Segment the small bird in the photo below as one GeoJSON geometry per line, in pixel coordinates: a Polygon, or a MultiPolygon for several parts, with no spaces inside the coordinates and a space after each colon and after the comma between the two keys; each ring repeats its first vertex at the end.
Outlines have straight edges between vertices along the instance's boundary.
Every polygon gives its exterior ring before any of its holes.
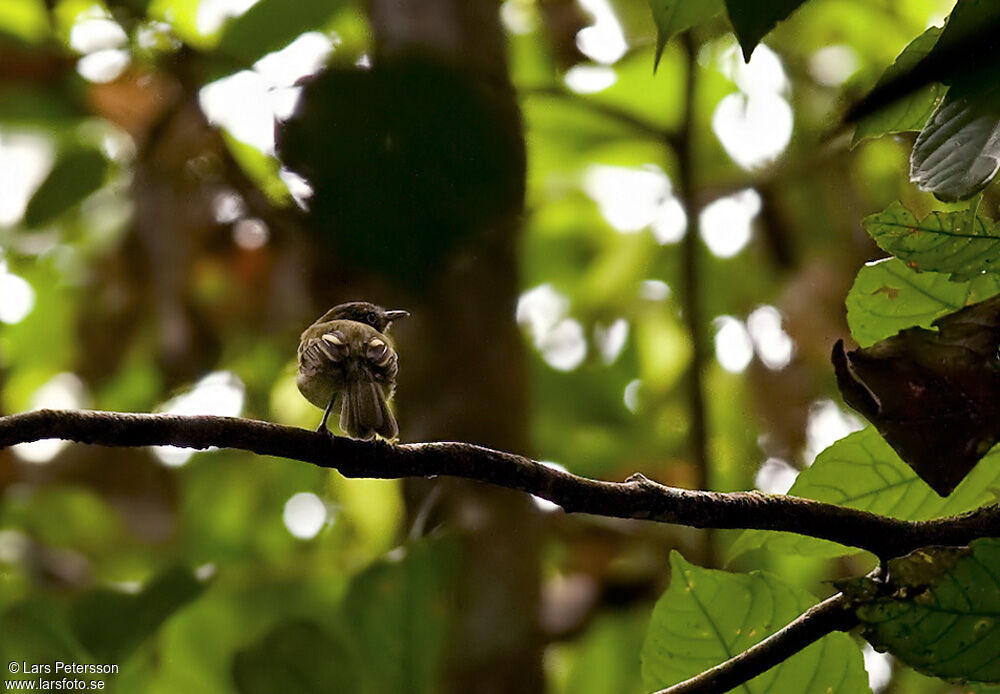
{"type": "Polygon", "coordinates": [[[337,400],[340,404],[340,427],[349,437],[367,440],[372,439],[376,433],[390,440],[398,435],[397,423],[387,403],[394,393],[398,368],[398,358],[385,333],[392,321],[408,316],[408,311],[388,310],[367,302],[350,302],[333,307],[303,332],[298,349],[297,387],[307,400],[325,411],[317,431],[326,431],[327,420],[337,400]]]}

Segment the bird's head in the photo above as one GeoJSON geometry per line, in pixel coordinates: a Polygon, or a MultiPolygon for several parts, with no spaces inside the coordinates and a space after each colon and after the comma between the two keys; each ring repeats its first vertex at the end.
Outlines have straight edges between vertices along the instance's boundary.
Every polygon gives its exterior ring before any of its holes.
{"type": "Polygon", "coordinates": [[[336,306],[327,311],[318,322],[326,322],[334,320],[351,320],[369,325],[379,332],[384,332],[394,320],[409,316],[408,312],[404,310],[388,310],[368,302],[348,302],[336,306]]]}

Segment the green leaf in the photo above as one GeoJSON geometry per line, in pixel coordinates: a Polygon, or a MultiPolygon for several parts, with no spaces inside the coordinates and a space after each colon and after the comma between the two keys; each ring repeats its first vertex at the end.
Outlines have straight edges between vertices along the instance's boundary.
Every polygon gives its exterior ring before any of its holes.
{"type": "Polygon", "coordinates": [[[17,38],[29,43],[39,43],[50,34],[51,28],[45,3],[41,0],[5,0],[0,6],[0,33],[17,38]]]}
{"type": "Polygon", "coordinates": [[[216,51],[251,64],[265,54],[281,49],[303,33],[314,30],[320,30],[343,5],[342,0],[298,0],[291,2],[284,0],[261,0],[244,13],[230,21],[225,27],[216,51]]]}
{"type": "Polygon", "coordinates": [[[27,206],[24,218],[25,224],[30,227],[38,227],[52,221],[76,205],[104,184],[109,166],[108,162],[100,152],[92,149],[80,149],[74,148],[63,153],[56,162],[53,168],[32,197],[27,206]]]}
{"type": "Polygon", "coordinates": [[[244,172],[267,196],[270,202],[278,206],[288,206],[292,200],[286,183],[279,177],[280,163],[274,155],[264,153],[255,147],[240,140],[233,136],[227,130],[222,130],[223,139],[232,156],[244,172]]]}
{"type": "MultiPolygon", "coordinates": [[[[886,134],[920,130],[943,98],[946,88],[935,81],[917,90],[859,121],[852,142],[852,147],[865,139],[882,136],[886,134]]],[[[884,73],[876,85],[876,89],[910,70],[928,54],[937,42],[942,30],[938,27],[931,27],[911,42],[884,73]]]]}
{"type": "Polygon", "coordinates": [[[105,588],[97,588],[80,597],[71,608],[71,626],[79,641],[101,662],[120,663],[138,646],[153,633],[176,611],[199,596],[205,590],[205,584],[199,580],[187,568],[175,568],[158,575],[138,594],[130,594],[105,588]]]}
{"type": "Polygon", "coordinates": [[[703,23],[719,13],[724,9],[723,0],[648,0],[657,29],[657,37],[654,64],[654,71],[659,62],[666,44],[673,36],[685,30],[703,23]]]}
{"type": "Polygon", "coordinates": [[[922,190],[930,192],[943,201],[955,201],[970,198],[983,189],[993,178],[1000,167],[1000,89],[994,84],[988,85],[974,81],[953,86],[935,110],[915,142],[910,159],[910,180],[922,190]]]}
{"type": "Polygon", "coordinates": [[[856,612],[866,627],[864,635],[878,650],[887,650],[904,662],[922,672],[944,678],[988,682],[1000,682],[1000,640],[996,637],[1000,622],[1000,540],[990,538],[975,541],[967,548],[929,548],[889,562],[889,585],[880,584],[868,578],[858,579],[843,587],[850,592],[857,593],[862,601],[856,612]]]}
{"type": "Polygon", "coordinates": [[[937,41],[924,56],[905,69],[897,71],[890,77],[886,76],[862,101],[849,111],[848,121],[868,117],[932,83],[973,87],[973,93],[986,90],[993,84],[998,58],[995,46],[995,28],[1000,20],[1000,4],[987,0],[958,0],[949,16],[946,24],[937,41]]]}
{"type": "Polygon", "coordinates": [[[406,548],[407,555],[400,560],[380,562],[355,578],[344,601],[345,624],[365,665],[364,673],[370,692],[431,692],[436,690],[438,667],[447,628],[449,588],[454,570],[455,546],[448,541],[430,544],[415,544],[406,548]]]}
{"type": "Polygon", "coordinates": [[[806,0],[726,0],[727,11],[745,59],[748,63],[755,48],[761,39],[802,4],[806,0]]]}
{"type": "MultiPolygon", "coordinates": [[[[642,651],[643,682],[647,691],[660,689],[687,679],[740,653],[791,622],[816,602],[811,595],[771,575],[756,572],[746,575],[703,569],[690,564],[676,551],[671,553],[671,580],[669,588],[656,604],[642,651]]],[[[787,692],[827,694],[869,692],[868,680],[860,650],[848,635],[834,632],[745,684],[743,690],[752,694],[787,692]]]]}
{"type": "Polygon", "coordinates": [[[1000,229],[992,219],[979,215],[975,216],[974,224],[970,224],[970,213],[966,211],[945,212],[935,211],[919,220],[897,200],[883,211],[862,219],[863,227],[881,248],[903,261],[913,270],[951,273],[957,279],[974,277],[985,272],[1000,272],[1000,229]]]}
{"type": "Polygon", "coordinates": [[[594,618],[593,622],[581,636],[570,644],[569,667],[564,692],[575,694],[634,694],[642,691],[640,669],[637,654],[641,651],[648,624],[648,609],[632,610],[627,611],[617,610],[602,611],[594,618]]]}
{"type": "Polygon", "coordinates": [[[0,123],[48,130],[51,135],[64,128],[68,129],[80,123],[87,115],[80,96],[72,89],[63,85],[43,88],[29,83],[19,83],[15,86],[9,83],[0,87],[0,123]]]}
{"type": "Polygon", "coordinates": [[[302,620],[280,623],[258,642],[237,652],[233,661],[233,675],[239,694],[269,694],[275,692],[294,694],[322,694],[328,692],[358,692],[358,676],[356,664],[344,644],[316,623],[302,620]]]}
{"type": "MultiPolygon", "coordinates": [[[[1000,449],[996,448],[982,460],[948,497],[941,498],[904,462],[873,427],[869,426],[838,441],[823,451],[812,465],[800,473],[787,494],[864,510],[904,520],[921,520],[959,514],[996,500],[1000,484],[1000,449]]],[[[759,530],[747,530],[740,535],[728,551],[730,560],[750,550],[764,548],[775,552],[831,558],[858,552],[833,542],[793,534],[759,530]]]]}
{"type": "MultiPolygon", "coordinates": [[[[16,603],[0,615],[0,633],[4,634],[0,641],[0,658],[4,664],[11,662],[50,663],[56,660],[83,662],[89,660],[67,624],[65,604],[50,594],[37,592],[34,597],[16,603]]],[[[4,680],[24,680],[23,673],[10,674],[6,666],[2,668],[4,680]]]]}
{"type": "Polygon", "coordinates": [[[910,270],[901,259],[893,258],[867,264],[859,272],[846,300],[848,325],[855,340],[864,347],[891,336],[904,329],[916,326],[930,328],[934,320],[942,316],[1000,293],[1000,279],[991,274],[963,282],[952,282],[946,274],[910,270]]]}

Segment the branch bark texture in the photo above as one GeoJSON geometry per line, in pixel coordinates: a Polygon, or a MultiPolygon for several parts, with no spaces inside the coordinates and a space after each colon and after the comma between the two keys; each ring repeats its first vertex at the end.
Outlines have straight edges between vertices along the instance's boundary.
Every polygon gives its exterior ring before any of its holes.
{"type": "Polygon", "coordinates": [[[1000,505],[992,505],[959,516],[923,521],[907,521],[796,497],[748,492],[720,493],[667,487],[635,474],[624,482],[599,481],[554,469],[522,456],[466,443],[450,442],[391,444],[382,441],[366,442],[256,420],[224,417],[144,414],[67,410],[39,410],[0,418],[0,448],[46,438],[58,438],[86,444],[126,447],[165,445],[199,449],[223,447],[297,460],[340,471],[344,476],[386,479],[442,475],[470,479],[537,495],[561,506],[566,511],[629,519],[639,519],[701,528],[777,530],[820,538],[869,551],[884,559],[903,555],[929,545],[965,545],[977,537],[1000,536],[1000,505]]]}

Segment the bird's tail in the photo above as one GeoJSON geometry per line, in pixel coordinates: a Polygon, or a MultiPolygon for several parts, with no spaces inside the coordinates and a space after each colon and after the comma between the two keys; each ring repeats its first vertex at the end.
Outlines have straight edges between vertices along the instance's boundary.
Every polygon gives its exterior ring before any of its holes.
{"type": "Polygon", "coordinates": [[[340,428],[352,438],[370,439],[377,433],[387,439],[394,439],[398,433],[397,423],[389,408],[384,394],[380,385],[369,378],[357,377],[348,379],[347,385],[342,395],[340,428]]]}

